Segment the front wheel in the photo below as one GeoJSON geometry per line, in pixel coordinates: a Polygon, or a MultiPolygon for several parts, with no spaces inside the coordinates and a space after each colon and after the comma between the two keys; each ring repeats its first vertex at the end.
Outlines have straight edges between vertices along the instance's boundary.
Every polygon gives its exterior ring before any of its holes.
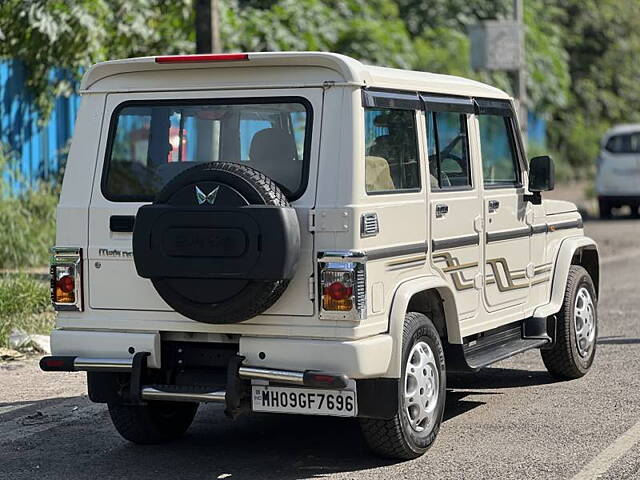
{"type": "Polygon", "coordinates": [[[361,426],[366,442],[375,453],[385,457],[399,459],[412,459],[421,456],[434,442],[441,424],[444,410],[446,391],[446,372],[443,348],[438,332],[430,320],[423,314],[412,312],[405,315],[403,337],[402,362],[402,377],[399,382],[398,412],[390,419],[361,419],[361,426]]]}
{"type": "Polygon", "coordinates": [[[198,408],[199,403],[152,401],[144,405],[137,406],[118,403],[109,403],[108,408],[113,424],[120,435],[131,442],[139,444],[153,444],[164,443],[175,439],[183,435],[192,423],[198,408]]]}
{"type": "Polygon", "coordinates": [[[597,302],[594,284],[588,272],[582,266],[572,265],[569,271],[563,304],[561,309],[557,316],[556,336],[554,345],[549,349],[541,349],[542,359],[547,369],[554,377],[562,379],[574,379],[584,376],[590,368],[595,357],[597,333],[597,302]]]}

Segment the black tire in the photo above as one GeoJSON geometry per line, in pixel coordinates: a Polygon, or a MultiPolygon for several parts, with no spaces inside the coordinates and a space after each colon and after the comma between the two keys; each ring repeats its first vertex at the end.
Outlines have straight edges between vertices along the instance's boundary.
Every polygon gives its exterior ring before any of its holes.
{"type": "MultiPolygon", "coordinates": [[[[224,324],[241,322],[261,314],[273,305],[281,296],[289,285],[289,280],[274,280],[270,281],[237,279],[211,278],[195,279],[186,277],[174,278],[153,277],[151,280],[157,292],[169,306],[186,317],[203,323],[224,324]]],[[[232,208],[248,205],[260,205],[284,207],[291,207],[285,195],[273,181],[259,171],[242,164],[222,162],[215,162],[207,164],[201,164],[186,170],[167,183],[157,196],[154,204],[193,205],[193,185],[223,185],[226,186],[215,205],[232,208]]],[[[134,231],[134,255],[137,261],[144,256],[144,251],[136,250],[136,231],[134,231]]],[[[148,243],[141,242],[142,248],[147,248],[148,243]]],[[[269,248],[283,248],[272,244],[269,248]]]]}
{"type": "Polygon", "coordinates": [[[606,200],[604,199],[599,199],[598,203],[599,205],[599,212],[600,218],[604,219],[608,219],[612,217],[612,207],[610,203],[606,200]]]}
{"type": "Polygon", "coordinates": [[[403,336],[402,361],[402,376],[398,391],[398,412],[390,419],[368,419],[363,417],[360,421],[362,430],[365,440],[372,451],[381,456],[389,458],[407,460],[417,458],[426,452],[434,442],[439,431],[444,411],[446,392],[446,371],[444,353],[441,340],[436,329],[430,320],[424,314],[413,312],[408,312],[405,317],[403,336]],[[408,414],[404,407],[404,391],[407,380],[406,375],[406,367],[411,349],[419,342],[427,343],[434,355],[438,371],[439,383],[437,404],[433,412],[433,419],[430,428],[418,433],[410,424],[408,414]]]}
{"type": "Polygon", "coordinates": [[[572,265],[570,268],[562,307],[556,316],[557,321],[555,342],[551,348],[541,350],[542,359],[549,373],[559,379],[575,379],[584,376],[590,368],[594,360],[596,351],[598,326],[597,319],[597,299],[594,284],[588,272],[582,266],[572,265]],[[575,310],[577,296],[582,288],[586,289],[591,297],[593,305],[593,343],[591,347],[585,349],[584,355],[580,353],[576,339],[575,310]]]}
{"type": "Polygon", "coordinates": [[[168,442],[177,439],[185,433],[193,421],[199,405],[198,403],[178,402],[167,402],[153,401],[141,406],[125,405],[121,403],[109,403],[108,407],[111,419],[118,433],[124,438],[134,443],[141,444],[156,444],[168,442]]]}

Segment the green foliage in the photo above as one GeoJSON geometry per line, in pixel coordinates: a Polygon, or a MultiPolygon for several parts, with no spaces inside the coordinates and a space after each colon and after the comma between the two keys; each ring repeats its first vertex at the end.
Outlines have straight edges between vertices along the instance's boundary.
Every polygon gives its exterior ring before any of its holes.
{"type": "Polygon", "coordinates": [[[7,154],[0,149],[0,172],[4,172],[5,177],[0,178],[0,269],[22,269],[30,267],[42,267],[48,264],[49,250],[55,243],[55,211],[58,199],[58,192],[55,188],[47,184],[38,185],[34,188],[27,185],[22,186],[23,193],[17,196],[9,195],[9,181],[20,182],[16,175],[10,175],[11,169],[6,167],[8,163],[7,154]]]}
{"type": "Polygon", "coordinates": [[[284,0],[277,2],[245,2],[242,8],[229,2],[223,9],[222,37],[227,51],[272,51],[301,50],[334,51],[355,57],[369,63],[404,68],[412,68],[416,58],[410,36],[394,2],[387,0],[284,0]]]}
{"type": "Polygon", "coordinates": [[[19,329],[29,333],[49,333],[53,326],[54,316],[50,301],[49,285],[46,280],[38,278],[32,275],[18,274],[14,275],[0,275],[0,347],[6,347],[8,337],[13,329],[19,329]]]}
{"type": "Polygon", "coordinates": [[[71,94],[81,73],[92,64],[103,60],[148,54],[152,52],[181,53],[190,51],[194,36],[191,32],[191,0],[138,0],[134,2],[123,0],[75,0],[71,2],[60,0],[2,0],[0,4],[0,57],[11,57],[21,60],[27,68],[27,84],[35,94],[36,102],[42,113],[42,118],[48,118],[55,96],[71,94]],[[66,78],[52,80],[49,73],[52,67],[60,68],[67,73],[66,78]]]}
{"type": "Polygon", "coordinates": [[[571,81],[569,98],[566,107],[554,109],[549,131],[551,146],[568,157],[569,162],[583,173],[584,167],[591,169],[597,154],[601,135],[614,124],[640,121],[640,85],[637,80],[640,76],[640,63],[636,60],[640,49],[640,4],[635,0],[564,0],[562,14],[558,18],[563,46],[568,56],[568,64],[571,81]]]}

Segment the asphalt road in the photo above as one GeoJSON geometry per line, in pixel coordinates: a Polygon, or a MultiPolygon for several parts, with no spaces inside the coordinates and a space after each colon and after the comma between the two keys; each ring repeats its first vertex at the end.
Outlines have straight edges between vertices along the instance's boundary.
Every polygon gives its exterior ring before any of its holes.
{"type": "Polygon", "coordinates": [[[640,221],[636,220],[588,221],[585,228],[600,244],[603,261],[603,283],[600,305],[600,327],[597,355],[592,371],[583,379],[557,383],[547,374],[537,351],[532,351],[500,363],[477,374],[450,378],[444,424],[435,445],[423,458],[408,462],[387,462],[370,455],[364,444],[356,421],[329,418],[270,415],[244,417],[234,422],[224,419],[220,406],[202,406],[190,431],[182,440],[165,446],[134,446],[121,439],[110,424],[105,406],[92,404],[86,399],[83,374],[45,374],[38,371],[35,360],[0,366],[0,479],[154,478],[241,479],[371,478],[570,479],[602,478],[607,479],[640,478],[640,340],[638,273],[640,269],[640,221]]]}

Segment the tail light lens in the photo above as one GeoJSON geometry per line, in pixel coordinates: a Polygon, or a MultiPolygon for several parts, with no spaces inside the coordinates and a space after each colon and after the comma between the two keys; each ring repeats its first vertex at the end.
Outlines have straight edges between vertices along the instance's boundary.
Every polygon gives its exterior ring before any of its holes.
{"type": "Polygon", "coordinates": [[[324,252],[319,259],[319,271],[321,302],[320,317],[324,319],[345,320],[362,320],[366,315],[366,289],[365,266],[366,256],[358,252],[324,252]]]}
{"type": "Polygon", "coordinates": [[[353,272],[349,271],[331,270],[324,270],[322,274],[323,296],[322,294],[323,309],[329,311],[351,311],[353,307],[353,272]]]}
{"type": "Polygon", "coordinates": [[[51,275],[51,297],[53,305],[56,310],[77,311],[82,311],[82,295],[81,288],[82,282],[81,277],[82,255],[81,249],[77,248],[61,247],[53,247],[52,252],[51,267],[50,271],[51,275]]]}

